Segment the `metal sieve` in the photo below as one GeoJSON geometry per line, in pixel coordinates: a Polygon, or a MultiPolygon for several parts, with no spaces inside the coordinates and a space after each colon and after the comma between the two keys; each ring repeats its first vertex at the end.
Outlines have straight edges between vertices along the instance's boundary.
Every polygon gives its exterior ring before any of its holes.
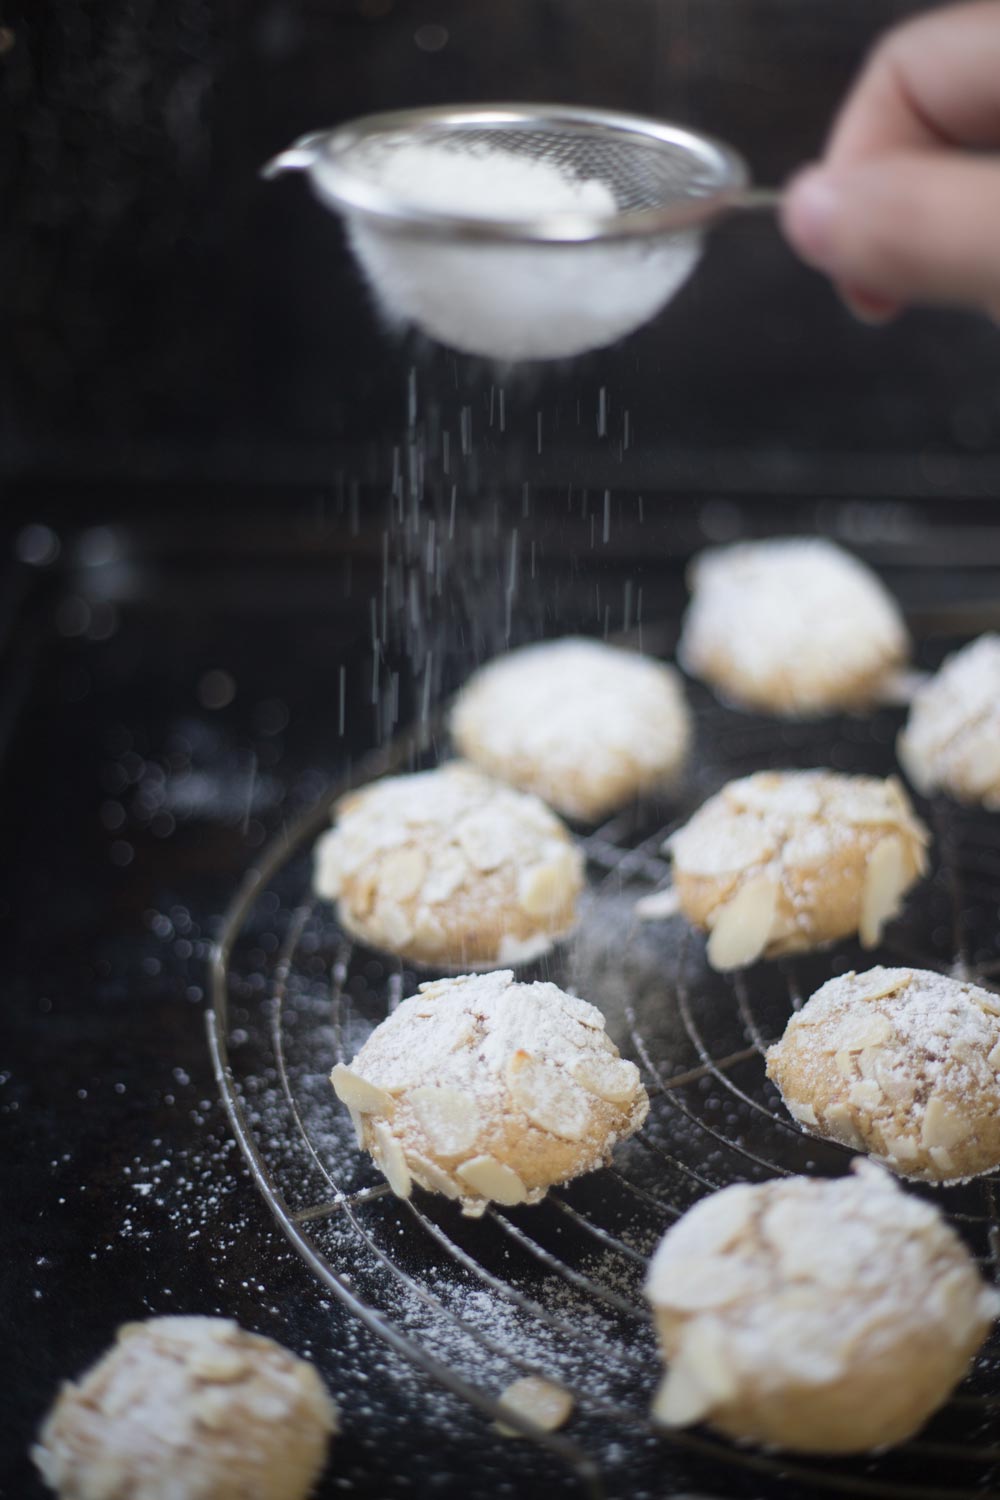
{"type": "Polygon", "coordinates": [[[319,200],[344,215],[355,252],[391,321],[414,323],[433,336],[465,351],[501,359],[565,357],[613,342],[653,317],[686,278],[700,254],[702,230],[733,210],[775,206],[778,192],[751,188],[748,167],[730,147],[683,127],[624,113],[549,105],[498,104],[410,110],[374,115],[302,137],[263,168],[268,179],[286,170],[306,170],[319,200]],[[477,160],[487,181],[491,158],[523,159],[555,168],[567,184],[599,186],[600,209],[589,206],[583,193],[572,208],[519,217],[492,204],[488,210],[438,205],[415,173],[388,187],[393,156],[418,144],[477,160]]]}

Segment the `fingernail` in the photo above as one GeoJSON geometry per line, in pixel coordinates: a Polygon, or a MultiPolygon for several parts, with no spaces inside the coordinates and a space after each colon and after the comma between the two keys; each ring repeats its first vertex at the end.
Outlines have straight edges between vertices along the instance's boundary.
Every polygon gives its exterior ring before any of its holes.
{"type": "Polygon", "coordinates": [[[892,320],[901,310],[899,303],[865,291],[861,288],[840,286],[839,290],[842,300],[850,311],[859,321],[871,325],[882,325],[892,320]]]}
{"type": "Polygon", "coordinates": [[[839,196],[827,173],[819,168],[809,169],[793,180],[786,192],[783,207],[783,224],[790,240],[801,257],[808,263],[821,269],[829,269],[832,258],[834,229],[839,207],[839,196]]]}

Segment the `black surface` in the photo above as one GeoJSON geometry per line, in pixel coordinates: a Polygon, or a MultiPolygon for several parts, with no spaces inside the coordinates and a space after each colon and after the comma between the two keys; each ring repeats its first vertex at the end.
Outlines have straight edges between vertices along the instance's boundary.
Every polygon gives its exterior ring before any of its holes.
{"type": "MultiPolygon", "coordinates": [[[[10,1376],[1,1413],[2,1493],[20,1499],[41,1493],[24,1456],[32,1433],[61,1379],[77,1374],[106,1347],[120,1321],[166,1311],[223,1312],[316,1356],[344,1408],[344,1432],[324,1495],[456,1494],[549,1493],[561,1482],[531,1451],[497,1445],[478,1425],[407,1380],[398,1403],[384,1400],[397,1378],[380,1348],[323,1294],[280,1239],[240,1164],[215,1097],[203,1031],[207,943],[254,853],[392,722],[371,705],[370,599],[382,589],[380,500],[364,493],[355,515],[347,495],[318,512],[310,496],[288,494],[283,515],[253,514],[244,495],[219,494],[204,521],[144,522],[138,493],[130,526],[58,529],[59,557],[48,564],[9,563],[5,586],[0,812],[5,835],[0,912],[5,953],[1,1277],[10,1376]],[[220,688],[217,672],[229,673],[236,696],[214,711],[203,702],[220,688]],[[346,665],[345,734],[339,734],[339,666],[346,665]],[[420,1475],[407,1463],[408,1452],[434,1455],[420,1475]]],[[[648,622],[676,612],[683,554],[730,527],[740,514],[729,502],[650,499],[643,525],[615,526],[607,549],[588,547],[589,525],[549,494],[525,520],[519,493],[484,508],[481,523],[496,532],[477,583],[472,565],[426,617],[452,641],[435,691],[448,692],[478,656],[502,643],[510,529],[536,540],[536,578],[524,568],[514,638],[540,630],[621,628],[625,581],[643,587],[648,622]]],[[[1000,595],[997,532],[974,509],[805,503],[754,507],[747,514],[755,529],[832,529],[876,561],[916,618],[930,605],[952,604],[939,629],[961,636],[964,608],[982,625],[1000,595]]],[[[384,635],[384,667],[400,671],[399,717],[407,718],[422,687],[402,614],[384,635]]],[[[9,539],[13,551],[45,558],[53,539],[28,527],[9,539]]],[[[738,1476],[720,1493],[746,1493],[738,1476]]],[[[391,557],[406,553],[394,534],[391,557]]]]}

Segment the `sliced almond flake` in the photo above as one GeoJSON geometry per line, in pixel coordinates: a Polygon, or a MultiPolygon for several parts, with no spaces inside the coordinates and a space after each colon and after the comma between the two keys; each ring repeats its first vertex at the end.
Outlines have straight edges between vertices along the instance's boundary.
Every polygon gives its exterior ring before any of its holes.
{"type": "Polygon", "coordinates": [[[1000,1072],[1000,1040],[993,1047],[987,1056],[987,1062],[991,1069],[996,1072],[1000,1072]]]}
{"type": "MultiPolygon", "coordinates": [[[[531,1423],[534,1428],[546,1432],[554,1431],[565,1424],[573,1409],[573,1396],[561,1386],[537,1376],[527,1376],[514,1381],[499,1395],[498,1405],[504,1410],[515,1414],[531,1423]]],[[[495,1427],[504,1436],[516,1437],[525,1435],[518,1430],[498,1420],[495,1427]]]]}
{"type": "Polygon", "coordinates": [[[378,867],[378,885],[380,899],[395,902],[403,902],[415,896],[420,889],[427,871],[427,861],[425,855],[417,848],[403,847],[392,851],[382,857],[378,867]]]}
{"type": "Polygon", "coordinates": [[[691,1372],[674,1365],[663,1378],[658,1387],[651,1409],[652,1418],[657,1423],[666,1427],[679,1428],[694,1424],[710,1412],[715,1404],[714,1400],[691,1372]]]}
{"type": "Polygon", "coordinates": [[[587,1091],[580,1087],[565,1070],[544,1059],[535,1057],[520,1048],[508,1061],[505,1072],[507,1085],[514,1101],[534,1125],[562,1139],[577,1141],[583,1137],[590,1119],[590,1107],[587,1091]]]}
{"type": "Polygon", "coordinates": [[[450,1199],[455,1199],[460,1195],[461,1189],[451,1176],[429,1159],[419,1153],[407,1152],[406,1157],[408,1167],[414,1180],[421,1186],[428,1190],[437,1192],[450,1199]]]}
{"type": "Polygon", "coordinates": [[[857,1128],[847,1105],[842,1103],[834,1103],[825,1110],[825,1128],[838,1139],[853,1148],[863,1150],[865,1143],[857,1128]]]}
{"type": "Polygon", "coordinates": [[[913,1098],[916,1092],[916,1083],[912,1075],[903,1067],[894,1067],[884,1052],[876,1056],[874,1067],[874,1075],[884,1094],[895,1102],[908,1104],[913,1098]]]}
{"type": "Polygon", "coordinates": [[[995,997],[988,995],[980,989],[970,995],[970,997],[978,1007],[986,1013],[995,1016],[1000,1016],[1000,995],[995,997]]]}
{"type": "Polygon", "coordinates": [[[413,1188],[403,1149],[387,1123],[380,1121],[374,1125],[374,1134],[378,1152],[378,1162],[394,1194],[399,1198],[408,1199],[413,1188]]]}
{"type": "Polygon", "coordinates": [[[747,966],[760,957],[766,947],[774,926],[777,904],[777,887],[774,879],[764,873],[748,880],[728,903],[715,912],[706,954],[710,965],[719,972],[747,966]]]}
{"type": "Polygon", "coordinates": [[[413,935],[413,928],[410,916],[396,903],[379,901],[370,918],[371,929],[378,941],[383,943],[392,951],[396,951],[410,941],[413,935]]]}
{"type": "Polygon", "coordinates": [[[623,1105],[629,1102],[639,1093],[641,1085],[639,1071],[633,1062],[607,1054],[587,1054],[572,1069],[574,1080],[585,1089],[612,1104],[623,1105]]]}
{"type": "Polygon", "coordinates": [[[946,1148],[938,1146],[931,1146],[928,1152],[929,1156],[939,1172],[950,1175],[957,1172],[955,1160],[946,1148]]]}
{"type": "Polygon", "coordinates": [[[890,1136],[886,1135],[885,1140],[887,1149],[895,1159],[903,1165],[907,1165],[917,1160],[920,1155],[920,1146],[917,1140],[911,1137],[903,1135],[890,1136]]]}
{"type": "Polygon", "coordinates": [[[926,1149],[939,1148],[947,1149],[958,1144],[972,1133],[971,1123],[961,1114],[951,1102],[940,1095],[932,1095],[925,1108],[921,1131],[922,1143],[926,1149]]]}
{"type": "Polygon", "coordinates": [[[468,864],[461,852],[453,847],[436,851],[423,885],[422,892],[423,900],[432,905],[439,905],[449,900],[463,883],[469,872],[468,864]]]}
{"type": "Polygon", "coordinates": [[[876,947],[881,938],[883,926],[899,911],[901,898],[910,883],[904,843],[897,833],[880,840],[868,858],[861,901],[859,934],[862,945],[867,948],[876,947]]]}
{"type": "Polygon", "coordinates": [[[873,1080],[864,1080],[853,1083],[848,1092],[848,1099],[851,1104],[865,1111],[871,1111],[877,1109],[884,1099],[878,1083],[873,1080]]]}
{"type": "MultiPolygon", "coordinates": [[[[866,985],[861,999],[865,1002],[874,1002],[887,996],[896,994],[906,987],[911,983],[913,976],[911,971],[889,971],[889,975],[870,988],[866,985]]],[[[863,982],[867,976],[862,975],[859,979],[863,982]]]]}
{"type": "Polygon", "coordinates": [[[248,1372],[248,1365],[245,1357],[231,1348],[216,1345],[195,1350],[188,1358],[188,1368],[197,1380],[219,1384],[228,1384],[240,1379],[248,1372]]]}
{"type": "Polygon", "coordinates": [[[521,872],[518,879],[518,903],[529,916],[544,917],[552,915],[571,902],[578,884],[578,872],[571,853],[568,849],[563,857],[529,867],[521,872]]]}
{"type": "Polygon", "coordinates": [[[862,1050],[857,1056],[858,1066],[862,1079],[874,1082],[878,1085],[878,1063],[882,1049],[878,1047],[870,1047],[862,1050]]]}
{"type": "Polygon", "coordinates": [[[524,1183],[515,1171],[491,1155],[485,1154],[473,1158],[456,1169],[456,1175],[469,1187],[484,1198],[508,1207],[525,1201],[527,1193],[524,1183]]]}
{"type": "Polygon", "coordinates": [[[862,1017],[855,1022],[852,1017],[848,1035],[844,1043],[847,1050],[857,1052],[882,1046],[893,1037],[893,1029],[888,1017],[881,1013],[876,1012],[862,1017]]]}
{"type": "Polygon", "coordinates": [[[460,821],[455,830],[454,837],[472,866],[481,873],[489,873],[516,858],[516,848],[508,823],[490,808],[479,812],[471,813],[460,821]]]}
{"type": "Polygon", "coordinates": [[[380,1115],[391,1121],[397,1105],[391,1095],[342,1063],[338,1063],[331,1072],[330,1080],[338,1097],[353,1113],[380,1115]]]}
{"type": "Polygon", "coordinates": [[[634,908],[636,915],[642,920],[655,920],[671,918],[680,912],[680,901],[677,891],[671,886],[638,899],[634,908]]]}
{"type": "Polygon", "coordinates": [[[846,1048],[836,1051],[835,1062],[838,1070],[845,1079],[852,1081],[855,1077],[855,1061],[853,1055],[846,1048]]]}
{"type": "Polygon", "coordinates": [[[354,1108],[347,1106],[349,1115],[354,1129],[356,1141],[359,1149],[364,1149],[365,1145],[364,1125],[363,1116],[354,1108]]]}
{"type": "Polygon", "coordinates": [[[410,1090],[407,1100],[432,1149],[441,1156],[456,1156],[468,1151],[474,1144],[482,1128],[482,1118],[478,1107],[472,1097],[453,1088],[437,1085],[429,1085],[410,1090]]]}
{"type": "Polygon", "coordinates": [[[804,1126],[811,1128],[819,1128],[819,1122],[815,1110],[812,1105],[792,1100],[787,1098],[785,1102],[790,1112],[797,1122],[804,1126]]]}
{"type": "Polygon", "coordinates": [[[714,1318],[702,1316],[687,1324],[683,1332],[680,1354],[677,1363],[683,1366],[712,1397],[715,1403],[724,1402],[731,1399],[738,1393],[739,1383],[733,1367],[732,1352],[722,1324],[714,1318]]]}

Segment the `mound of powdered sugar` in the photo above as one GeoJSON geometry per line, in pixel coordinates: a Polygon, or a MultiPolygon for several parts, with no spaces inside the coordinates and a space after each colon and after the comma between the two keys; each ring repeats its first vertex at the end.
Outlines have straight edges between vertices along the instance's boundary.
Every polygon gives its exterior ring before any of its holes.
{"type": "MultiPolygon", "coordinates": [[[[502,243],[495,240],[427,238],[356,215],[349,223],[350,242],[390,322],[412,323],[432,337],[459,350],[502,361],[567,358],[614,342],[652,318],[686,279],[699,254],[699,235],[689,232],[654,241],[589,244],[502,243]]],[[[604,182],[576,177],[556,163],[489,146],[392,141],[366,150],[362,165],[368,180],[414,210],[450,214],[472,219],[511,221],[578,216],[603,217],[616,213],[615,197],[604,182]]]]}

